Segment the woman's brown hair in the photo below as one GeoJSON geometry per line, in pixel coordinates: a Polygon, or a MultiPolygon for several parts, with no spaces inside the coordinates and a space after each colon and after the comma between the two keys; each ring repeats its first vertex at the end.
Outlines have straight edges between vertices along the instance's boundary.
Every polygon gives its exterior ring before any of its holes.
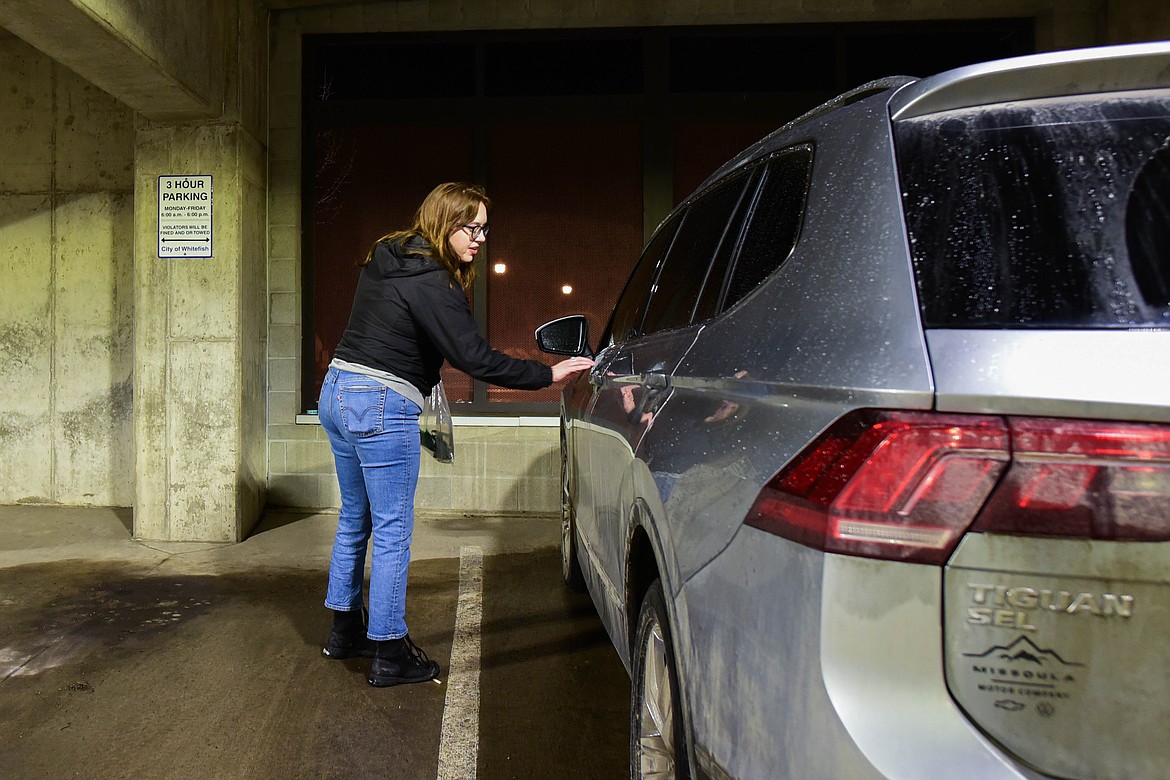
{"type": "Polygon", "coordinates": [[[407,229],[386,234],[377,240],[363,262],[357,263],[363,267],[371,262],[378,243],[402,241],[414,236],[422,237],[429,246],[416,249],[412,248],[412,252],[431,257],[441,264],[466,293],[470,292],[475,273],[473,264],[461,262],[450,250],[449,238],[453,232],[476,218],[480,204],[490,208],[490,202],[483,188],[473,183],[450,182],[437,185],[425,198],[415,213],[411,226],[407,229]]]}

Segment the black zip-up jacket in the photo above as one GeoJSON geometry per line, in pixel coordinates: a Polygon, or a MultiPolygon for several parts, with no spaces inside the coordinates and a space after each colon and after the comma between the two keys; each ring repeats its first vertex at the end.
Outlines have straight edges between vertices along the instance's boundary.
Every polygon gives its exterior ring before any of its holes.
{"type": "Polygon", "coordinates": [[[514,358],[491,348],[480,335],[461,289],[438,262],[413,250],[427,247],[425,240],[417,236],[397,243],[381,242],[376,247],[371,261],[361,271],[348,325],[334,353],[339,359],[388,372],[410,382],[425,396],[438,381],[443,360],[473,377],[506,388],[535,390],[552,384],[552,368],[538,361],[514,358]]]}

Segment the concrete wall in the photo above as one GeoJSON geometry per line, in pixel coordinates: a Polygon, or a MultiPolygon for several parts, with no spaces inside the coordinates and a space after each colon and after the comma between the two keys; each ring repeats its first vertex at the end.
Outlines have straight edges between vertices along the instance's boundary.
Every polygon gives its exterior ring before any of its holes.
{"type": "MultiPolygon", "coordinates": [[[[498,418],[490,420],[456,420],[456,458],[453,464],[439,464],[424,451],[415,508],[422,513],[552,514],[560,511],[558,430],[555,419],[498,418]]],[[[319,424],[290,425],[284,439],[270,440],[270,504],[299,507],[336,508],[341,503],[329,444],[319,424]]]]}
{"type": "Polygon", "coordinates": [[[0,30],[0,283],[0,386],[5,410],[0,422],[0,503],[45,503],[128,506],[133,498],[132,393],[132,341],[133,307],[132,264],[134,127],[132,110],[16,38],[0,30]]]}

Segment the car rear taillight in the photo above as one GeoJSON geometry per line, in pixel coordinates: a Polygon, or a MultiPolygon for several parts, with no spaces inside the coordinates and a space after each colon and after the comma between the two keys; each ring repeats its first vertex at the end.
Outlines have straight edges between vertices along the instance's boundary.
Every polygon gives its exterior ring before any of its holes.
{"type": "Polygon", "coordinates": [[[1010,418],[1013,447],[1012,466],[972,529],[980,531],[1130,541],[1170,541],[1170,427],[1156,425],[1050,419],[1010,418]]]}
{"type": "Polygon", "coordinates": [[[829,552],[933,563],[943,562],[974,519],[1009,460],[1009,432],[1001,418],[924,413],[863,410],[838,421],[767,484],[745,519],[750,525],[829,552]]]}
{"type": "Polygon", "coordinates": [[[968,528],[987,532],[1056,535],[1099,539],[1170,540],[1170,428],[1158,425],[863,410],[840,419],[764,486],[744,521],[750,525],[828,552],[939,564],[947,559],[968,528]]]}

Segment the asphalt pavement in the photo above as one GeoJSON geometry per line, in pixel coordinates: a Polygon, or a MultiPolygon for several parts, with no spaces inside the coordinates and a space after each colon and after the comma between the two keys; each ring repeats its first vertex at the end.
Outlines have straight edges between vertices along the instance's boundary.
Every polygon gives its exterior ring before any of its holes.
{"type": "Polygon", "coordinates": [[[420,518],[416,526],[406,606],[411,635],[442,667],[441,681],[375,690],[366,683],[367,659],[327,660],[319,652],[330,621],[323,602],[329,546],[337,518],[328,514],[271,512],[247,541],[235,545],[138,543],[131,540],[127,510],[0,506],[0,777],[175,778],[523,778],[618,778],[629,775],[627,731],[629,681],[588,599],[561,586],[555,518],[420,518]]]}

